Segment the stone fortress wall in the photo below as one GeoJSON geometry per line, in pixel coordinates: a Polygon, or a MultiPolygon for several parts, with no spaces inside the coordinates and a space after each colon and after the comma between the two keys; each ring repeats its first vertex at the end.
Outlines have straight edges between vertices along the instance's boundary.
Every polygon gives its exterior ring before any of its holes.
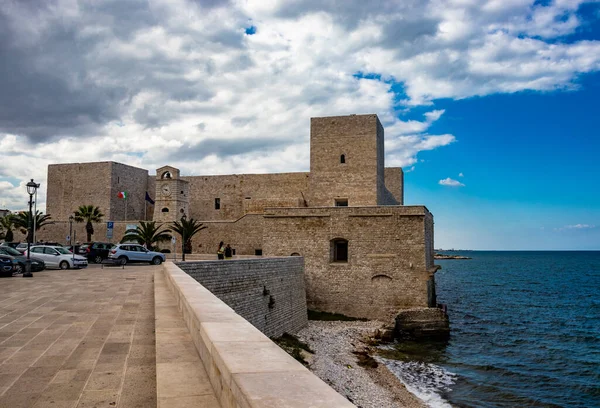
{"type": "Polygon", "coordinates": [[[302,257],[282,257],[220,261],[182,262],[175,264],[203,286],[228,305],[246,320],[269,337],[278,337],[286,333],[295,333],[307,325],[308,320],[307,316],[303,261],[302,257]]]}
{"type": "MultiPolygon", "coordinates": [[[[311,154],[310,173],[240,174],[217,176],[181,176],[177,167],[165,166],[156,170],[156,176],[152,176],[145,170],[113,162],[49,165],[47,209],[57,223],[38,236],[62,242],[65,236],[65,222],[72,211],[82,204],[97,204],[105,214],[104,220],[117,221],[112,242],[119,241],[126,226],[144,218],[145,191],[156,201],[154,206],[149,205],[146,217],[167,225],[185,215],[201,221],[207,228],[195,236],[192,243],[193,253],[215,254],[220,240],[232,245],[238,255],[288,256],[298,254],[305,258],[305,282],[309,307],[318,310],[343,313],[354,317],[387,318],[402,308],[435,306],[435,297],[430,296],[435,268],[433,261],[433,218],[425,206],[404,206],[403,173],[401,168],[384,168],[384,130],[376,115],[352,115],[311,119],[311,154]],[[127,221],[125,217],[123,200],[116,198],[118,190],[129,193],[127,221]],[[348,259],[336,259],[340,241],[347,244],[348,259]]],[[[104,223],[96,229],[94,240],[105,240],[106,228],[104,223]]]]}

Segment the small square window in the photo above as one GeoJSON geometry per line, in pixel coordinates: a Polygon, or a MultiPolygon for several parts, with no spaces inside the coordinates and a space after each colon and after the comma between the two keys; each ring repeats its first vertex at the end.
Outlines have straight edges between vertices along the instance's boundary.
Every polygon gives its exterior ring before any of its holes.
{"type": "Polygon", "coordinates": [[[337,239],[332,241],[332,262],[348,262],[348,241],[343,239],[337,239]]]}
{"type": "Polygon", "coordinates": [[[215,210],[219,210],[220,208],[220,198],[215,198],[214,207],[215,205],[215,210]]]}
{"type": "Polygon", "coordinates": [[[263,255],[262,250],[263,249],[255,249],[255,256],[261,256],[263,255]]]}
{"type": "Polygon", "coordinates": [[[338,207],[347,207],[348,205],[348,199],[336,199],[335,202],[335,206],[338,207]]]}

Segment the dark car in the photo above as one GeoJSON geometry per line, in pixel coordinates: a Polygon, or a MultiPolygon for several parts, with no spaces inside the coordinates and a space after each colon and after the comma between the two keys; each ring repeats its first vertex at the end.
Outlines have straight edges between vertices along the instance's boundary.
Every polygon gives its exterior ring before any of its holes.
{"type": "Polygon", "coordinates": [[[13,256],[5,255],[0,255],[0,275],[5,276],[12,276],[13,272],[15,272],[15,269],[16,261],[13,256]]]}
{"type": "MultiPolygon", "coordinates": [[[[26,263],[27,257],[18,251],[10,247],[0,246],[0,255],[5,255],[13,257],[16,261],[16,265],[14,266],[15,272],[20,273],[24,272],[26,263]]],[[[44,261],[40,259],[35,257],[31,257],[31,271],[36,272],[41,271],[45,269],[45,265],[44,261]]]]}
{"type": "Polygon", "coordinates": [[[88,244],[85,248],[85,253],[82,254],[88,258],[88,262],[100,263],[109,257],[109,251],[114,245],[110,243],[100,242],[95,242],[88,244]]]}

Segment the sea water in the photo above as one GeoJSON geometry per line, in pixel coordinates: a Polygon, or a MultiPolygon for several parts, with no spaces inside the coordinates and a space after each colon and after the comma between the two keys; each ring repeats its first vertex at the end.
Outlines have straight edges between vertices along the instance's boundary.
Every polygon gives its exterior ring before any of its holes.
{"type": "Polygon", "coordinates": [[[451,336],[449,342],[401,342],[387,347],[380,358],[410,390],[432,407],[600,407],[600,251],[565,252],[533,252],[469,251],[451,253],[472,257],[472,260],[436,260],[443,268],[435,274],[438,302],[447,305],[451,328],[451,336]]]}

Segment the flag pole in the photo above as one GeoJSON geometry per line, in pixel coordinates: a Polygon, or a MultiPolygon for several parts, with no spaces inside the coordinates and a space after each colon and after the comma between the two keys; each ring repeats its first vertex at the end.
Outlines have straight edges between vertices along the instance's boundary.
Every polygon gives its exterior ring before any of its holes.
{"type": "Polygon", "coordinates": [[[126,193],[124,197],[125,205],[125,221],[127,221],[127,200],[126,193]]]}

